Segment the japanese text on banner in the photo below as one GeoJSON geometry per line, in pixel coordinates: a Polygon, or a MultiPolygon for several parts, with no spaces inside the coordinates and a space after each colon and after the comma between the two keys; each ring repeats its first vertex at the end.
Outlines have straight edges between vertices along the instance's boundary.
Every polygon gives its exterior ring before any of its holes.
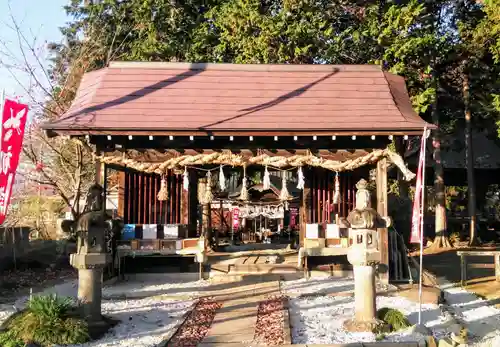
{"type": "Polygon", "coordinates": [[[27,119],[28,105],[18,103],[14,101],[6,99],[2,109],[2,125],[0,133],[0,223],[4,223],[10,201],[16,172],[19,162],[23,141],[25,127],[27,119]]]}

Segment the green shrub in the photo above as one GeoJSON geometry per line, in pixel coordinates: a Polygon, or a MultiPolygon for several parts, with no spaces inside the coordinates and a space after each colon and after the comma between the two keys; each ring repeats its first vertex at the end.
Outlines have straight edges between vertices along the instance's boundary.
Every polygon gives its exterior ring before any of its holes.
{"type": "Polygon", "coordinates": [[[22,340],[18,339],[14,336],[12,332],[8,331],[4,331],[0,332],[0,346],[5,347],[23,347],[26,345],[25,344],[22,340]]]}
{"type": "Polygon", "coordinates": [[[61,297],[54,295],[50,295],[48,296],[33,296],[29,301],[27,306],[29,311],[35,315],[41,317],[48,319],[52,319],[61,317],[65,316],[68,312],[73,306],[73,302],[71,298],[61,297]]]}
{"type": "Polygon", "coordinates": [[[410,327],[411,325],[403,313],[396,309],[388,308],[382,308],[377,311],[377,318],[382,321],[386,323],[389,327],[391,331],[396,331],[410,327]]]}
{"type": "Polygon", "coordinates": [[[7,327],[9,333],[16,339],[26,342],[35,342],[44,346],[51,346],[55,344],[63,345],[70,344],[80,344],[89,341],[88,327],[84,320],[71,316],[73,307],[71,299],[59,297],[55,296],[37,296],[32,298],[27,305],[27,309],[18,315],[10,321],[7,327]]]}

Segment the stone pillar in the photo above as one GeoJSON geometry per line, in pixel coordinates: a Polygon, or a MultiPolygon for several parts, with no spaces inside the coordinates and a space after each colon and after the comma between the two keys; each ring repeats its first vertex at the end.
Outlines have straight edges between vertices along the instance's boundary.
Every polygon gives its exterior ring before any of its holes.
{"type": "Polygon", "coordinates": [[[353,268],[355,284],[355,320],[363,322],[371,322],[376,316],[376,304],[375,272],[375,268],[372,266],[354,266],[353,268]]]}
{"type": "Polygon", "coordinates": [[[107,263],[111,262],[111,255],[106,253],[91,253],[87,254],[70,254],[70,264],[78,270],[78,300],[82,306],[84,318],[89,322],[97,322],[102,320],[101,311],[103,276],[103,270],[107,263]]]}
{"type": "Polygon", "coordinates": [[[78,276],[78,299],[81,303],[84,311],[84,316],[89,318],[89,320],[96,320],[100,319],[101,311],[102,289],[102,281],[103,273],[102,269],[80,269],[78,276]]]}
{"type": "Polygon", "coordinates": [[[356,204],[354,210],[350,212],[346,222],[350,227],[350,231],[349,236],[351,243],[347,253],[348,260],[353,266],[355,286],[355,314],[353,318],[344,322],[344,328],[349,331],[358,332],[370,331],[375,332],[379,331],[384,327],[384,323],[376,318],[376,303],[375,266],[380,263],[382,253],[379,249],[379,238],[380,234],[377,234],[377,228],[388,227],[390,223],[389,219],[381,217],[379,213],[371,208],[371,197],[365,180],[361,180],[357,183],[356,204]]]}

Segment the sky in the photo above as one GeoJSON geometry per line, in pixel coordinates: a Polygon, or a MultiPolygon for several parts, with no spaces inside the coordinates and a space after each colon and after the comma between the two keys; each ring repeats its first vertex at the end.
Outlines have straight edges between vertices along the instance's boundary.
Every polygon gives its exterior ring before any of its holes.
{"type": "MultiPolygon", "coordinates": [[[[47,56],[45,48],[46,46],[45,42],[61,42],[61,36],[58,28],[63,26],[68,19],[64,10],[63,6],[70,2],[68,0],[0,0],[0,90],[5,90],[6,96],[19,96],[24,102],[26,92],[4,66],[4,64],[16,64],[20,67],[22,59],[21,49],[19,49],[18,37],[15,30],[11,29],[12,25],[11,13],[19,25],[21,30],[26,37],[30,40],[36,39],[34,46],[41,50],[37,54],[41,56],[44,61],[47,56]]],[[[29,86],[30,80],[27,76],[27,74],[17,70],[15,75],[25,87],[29,86]]],[[[36,61],[28,56],[31,62],[36,61]]],[[[40,68],[38,73],[42,73],[40,68]]]]}

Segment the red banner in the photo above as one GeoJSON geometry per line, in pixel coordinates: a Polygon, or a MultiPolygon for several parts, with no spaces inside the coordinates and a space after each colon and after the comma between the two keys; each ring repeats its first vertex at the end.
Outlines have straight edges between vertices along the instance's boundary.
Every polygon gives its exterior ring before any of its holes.
{"type": "Polygon", "coordinates": [[[2,126],[0,132],[0,224],[2,224],[5,220],[11,198],[12,190],[14,183],[16,171],[19,163],[28,111],[28,106],[11,100],[5,99],[2,111],[2,126]]]}
{"type": "Polygon", "coordinates": [[[238,230],[239,226],[239,215],[240,211],[239,208],[235,207],[232,212],[232,220],[233,230],[238,230]]]}
{"type": "Polygon", "coordinates": [[[416,181],[416,187],[414,197],[412,215],[412,225],[410,239],[410,243],[420,243],[420,239],[422,231],[421,228],[421,218],[423,218],[423,206],[421,206],[423,190],[423,168],[425,161],[425,134],[424,134],[421,141],[421,145],[418,168],[417,172],[416,181]]]}

